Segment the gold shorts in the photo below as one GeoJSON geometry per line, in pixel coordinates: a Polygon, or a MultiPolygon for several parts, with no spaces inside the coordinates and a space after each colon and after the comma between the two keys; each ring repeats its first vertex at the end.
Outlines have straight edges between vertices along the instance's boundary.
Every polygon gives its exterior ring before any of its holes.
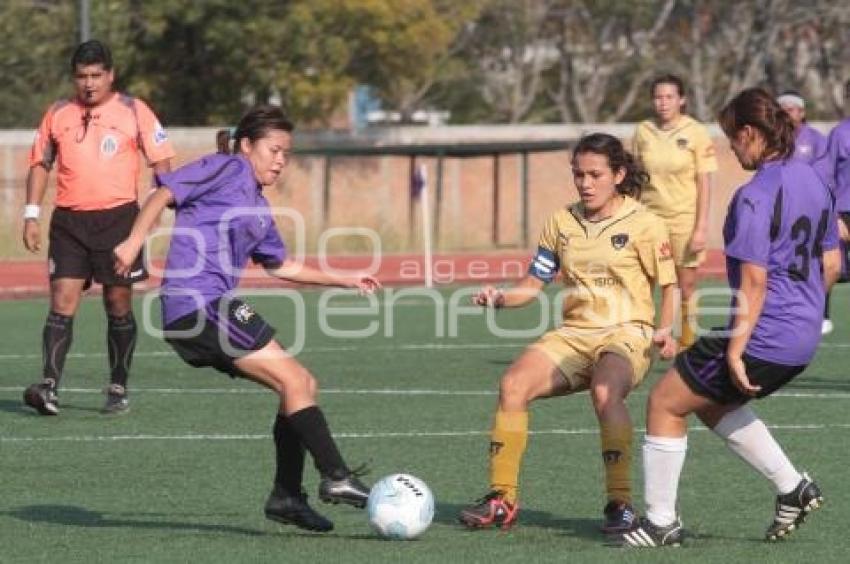
{"type": "Polygon", "coordinates": [[[558,367],[573,392],[587,389],[591,381],[593,367],[603,353],[614,353],[624,358],[630,363],[632,370],[632,383],[635,388],[644,378],[652,363],[652,329],[648,326],[636,324],[618,326],[609,330],[580,330],[564,327],[548,332],[531,346],[547,355],[558,367]]]}
{"type": "Polygon", "coordinates": [[[664,219],[671,245],[674,262],[677,268],[697,268],[704,262],[706,254],[705,250],[698,253],[694,253],[690,252],[688,247],[694,230],[695,218],[693,215],[684,215],[674,218],[666,218],[664,219]]]}

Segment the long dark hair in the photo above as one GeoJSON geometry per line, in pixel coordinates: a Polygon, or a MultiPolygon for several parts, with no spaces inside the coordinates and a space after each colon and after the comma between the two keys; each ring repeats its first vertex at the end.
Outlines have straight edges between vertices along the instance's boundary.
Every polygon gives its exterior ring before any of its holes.
{"type": "Polygon", "coordinates": [[[574,157],[584,153],[592,153],[605,156],[611,169],[616,172],[622,170],[626,171],[623,179],[616,187],[617,192],[638,199],[643,189],[649,184],[650,176],[624,147],[619,139],[611,135],[603,133],[594,133],[581,137],[573,152],[574,157]]]}
{"type": "Polygon", "coordinates": [[[759,164],[765,160],[767,155],[776,154],[778,158],[785,159],[791,156],[795,149],[794,142],[795,136],[793,123],[789,115],[781,107],[770,93],[762,88],[750,88],[744,90],[737,95],[720,111],[719,118],[720,125],[727,137],[733,138],[744,126],[748,125],[760,131],[765,140],[766,147],[759,159],[759,164]]]}
{"type": "Polygon", "coordinates": [[[262,104],[254,107],[243,115],[235,129],[221,129],[216,132],[216,145],[219,153],[229,154],[238,152],[241,139],[246,138],[253,142],[264,137],[270,130],[279,130],[291,133],[294,129],[294,125],[286,116],[279,106],[262,104]]]}

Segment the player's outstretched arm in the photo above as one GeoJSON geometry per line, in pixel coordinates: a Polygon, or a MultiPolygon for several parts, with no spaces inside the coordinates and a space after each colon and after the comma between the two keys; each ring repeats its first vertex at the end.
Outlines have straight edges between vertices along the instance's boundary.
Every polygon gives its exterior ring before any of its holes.
{"type": "Polygon", "coordinates": [[[660,315],[653,338],[653,342],[659,349],[660,356],[666,360],[672,358],[676,352],[676,342],[672,335],[672,331],[679,293],[677,284],[668,284],[661,288],[662,295],[661,296],[660,315]]]}
{"type": "Polygon", "coordinates": [[[327,272],[313,268],[288,259],[278,267],[265,269],[272,276],[287,281],[299,283],[357,289],[363,294],[371,294],[381,288],[380,282],[372,276],[368,275],[356,274],[349,276],[341,276],[331,272],[327,272]]]}
{"type": "Polygon", "coordinates": [[[158,220],[163,210],[175,201],[172,194],[165,186],[154,191],[146,201],[135,221],[128,237],[114,249],[115,262],[114,266],[116,274],[123,276],[129,272],[144,243],[145,238],[152,227],[158,220]]]}
{"type": "Polygon", "coordinates": [[[496,308],[507,307],[522,307],[534,300],[543,288],[545,283],[539,279],[533,276],[527,276],[511,288],[505,289],[499,289],[492,286],[487,286],[483,288],[476,294],[472,298],[473,303],[485,307],[492,307],[496,308]]]}

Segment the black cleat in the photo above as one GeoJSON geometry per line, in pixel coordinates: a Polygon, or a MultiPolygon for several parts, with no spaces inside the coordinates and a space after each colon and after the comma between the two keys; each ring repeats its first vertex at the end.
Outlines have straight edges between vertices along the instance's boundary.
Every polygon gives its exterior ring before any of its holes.
{"type": "Polygon", "coordinates": [[[280,523],[294,525],[302,529],[318,532],[327,532],[333,529],[333,523],[314,510],[307,502],[307,496],[303,490],[297,495],[293,495],[276,485],[266,502],[264,511],[266,518],[280,523]]]}
{"type": "Polygon", "coordinates": [[[625,532],[620,535],[620,544],[627,547],[644,548],[658,548],[666,546],[677,547],[681,546],[682,541],[684,534],[681,520],[677,518],[672,524],[665,527],[659,527],[652,523],[649,519],[644,517],[639,519],[638,524],[631,531],[625,532]]]}
{"type": "Polygon", "coordinates": [[[125,387],[119,384],[112,384],[104,390],[106,394],[106,401],[101,411],[102,414],[113,415],[126,414],[129,410],[129,402],[125,387]]]}
{"type": "Polygon", "coordinates": [[[608,502],[603,510],[604,520],[601,531],[606,534],[618,534],[627,532],[633,530],[638,524],[638,517],[632,505],[627,502],[616,500],[612,500],[608,502]]]}
{"type": "Polygon", "coordinates": [[[801,481],[792,492],[777,496],[775,504],[775,513],[773,521],[766,531],[765,540],[774,541],[782,539],[788,536],[804,522],[809,513],[821,507],[824,502],[823,494],[819,488],[806,473],[803,473],[801,481]]]}
{"type": "Polygon", "coordinates": [[[54,416],[59,414],[58,403],[58,398],[55,389],[55,382],[51,379],[46,379],[39,383],[30,385],[24,392],[23,399],[26,405],[36,410],[39,414],[47,416],[54,416]]]}
{"type": "Polygon", "coordinates": [[[318,491],[319,497],[323,502],[336,504],[341,503],[351,505],[358,508],[365,508],[370,492],[370,488],[361,482],[358,477],[358,472],[354,471],[347,471],[338,478],[334,476],[323,476],[320,482],[318,491]]]}
{"type": "Polygon", "coordinates": [[[505,499],[502,491],[493,490],[470,506],[462,509],[458,517],[460,523],[471,529],[483,529],[491,527],[498,527],[503,530],[507,530],[516,523],[519,510],[519,504],[510,502],[505,499]]]}

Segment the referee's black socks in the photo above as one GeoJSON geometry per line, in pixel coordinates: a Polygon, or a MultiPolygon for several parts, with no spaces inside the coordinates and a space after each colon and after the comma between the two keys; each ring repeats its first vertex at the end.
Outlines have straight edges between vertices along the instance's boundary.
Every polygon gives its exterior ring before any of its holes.
{"type": "Polygon", "coordinates": [[[62,375],[67,354],[71,346],[73,334],[73,316],[67,316],[51,311],[47,316],[43,332],[43,377],[54,381],[57,387],[62,375]]]}
{"type": "Polygon", "coordinates": [[[124,317],[108,316],[108,327],[107,334],[109,361],[111,373],[110,384],[117,384],[126,387],[133,354],[137,337],[137,326],[133,315],[131,311],[124,317]]]}
{"type": "Polygon", "coordinates": [[[300,494],[302,482],[305,457],[305,449],[298,433],[290,423],[288,418],[282,413],[278,413],[273,429],[273,433],[276,450],[276,461],[277,465],[275,477],[275,484],[281,487],[292,495],[300,494]]]}
{"type": "Polygon", "coordinates": [[[300,438],[303,444],[313,457],[316,467],[321,475],[339,479],[350,473],[330,433],[328,425],[320,408],[315,405],[296,412],[288,416],[289,423],[300,438]]]}

